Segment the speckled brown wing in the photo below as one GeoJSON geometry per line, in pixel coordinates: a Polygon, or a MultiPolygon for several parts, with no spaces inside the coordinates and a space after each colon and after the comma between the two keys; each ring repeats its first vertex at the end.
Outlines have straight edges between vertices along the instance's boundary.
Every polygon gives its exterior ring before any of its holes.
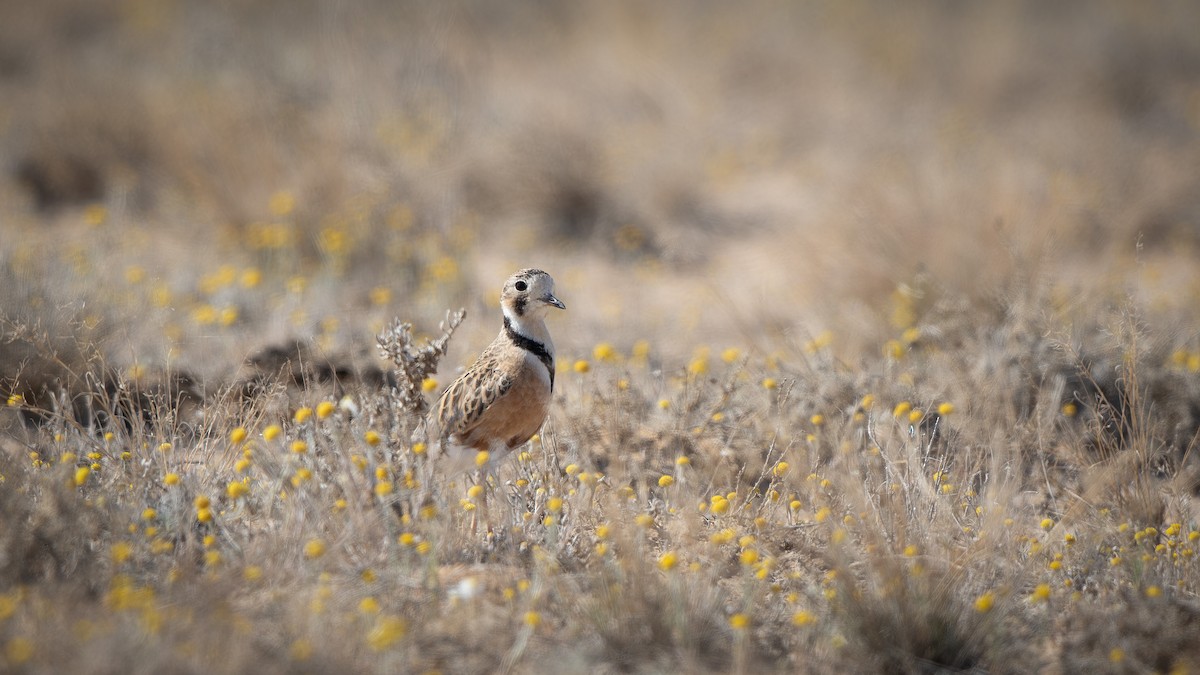
{"type": "Polygon", "coordinates": [[[437,419],[440,436],[444,439],[451,436],[465,438],[478,425],[488,408],[511,389],[516,381],[512,374],[503,370],[501,359],[497,358],[496,350],[490,346],[471,367],[448,387],[439,400],[437,411],[437,419]]]}

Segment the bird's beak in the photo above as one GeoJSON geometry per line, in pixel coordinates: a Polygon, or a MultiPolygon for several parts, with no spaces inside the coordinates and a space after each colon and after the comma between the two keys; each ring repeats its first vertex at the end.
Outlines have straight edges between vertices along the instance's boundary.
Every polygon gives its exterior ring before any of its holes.
{"type": "Polygon", "coordinates": [[[543,299],[544,302],[557,308],[565,310],[566,308],[565,304],[554,296],[553,294],[547,294],[543,299]]]}

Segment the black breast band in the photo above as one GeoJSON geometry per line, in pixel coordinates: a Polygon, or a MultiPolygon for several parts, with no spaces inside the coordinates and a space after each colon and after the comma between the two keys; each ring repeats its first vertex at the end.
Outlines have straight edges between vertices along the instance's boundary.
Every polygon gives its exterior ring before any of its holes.
{"type": "Polygon", "coordinates": [[[532,353],[540,360],[547,369],[552,391],[555,377],[554,364],[553,358],[543,344],[516,332],[507,316],[504,316],[504,329],[507,336],[516,346],[532,353]]]}

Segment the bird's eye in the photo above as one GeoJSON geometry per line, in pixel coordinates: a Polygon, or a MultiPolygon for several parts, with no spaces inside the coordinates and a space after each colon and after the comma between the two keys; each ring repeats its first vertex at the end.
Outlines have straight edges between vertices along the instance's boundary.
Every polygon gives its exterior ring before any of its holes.
{"type": "Polygon", "coordinates": [[[522,280],[520,280],[515,283],[515,290],[522,292],[527,290],[528,286],[526,282],[522,280]]]}

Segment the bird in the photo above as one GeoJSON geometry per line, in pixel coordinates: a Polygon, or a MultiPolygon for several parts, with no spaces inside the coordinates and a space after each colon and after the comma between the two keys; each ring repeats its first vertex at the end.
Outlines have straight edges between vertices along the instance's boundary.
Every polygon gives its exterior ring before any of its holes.
{"type": "Polygon", "coordinates": [[[448,472],[495,466],[539,431],[547,415],[555,380],[554,346],[545,323],[545,316],[553,307],[565,311],[566,305],[554,295],[554,279],[542,269],[526,268],[515,272],[503,285],[500,298],[503,321],[499,334],[466,371],[449,385],[440,397],[433,414],[433,439],[448,472]]]}

